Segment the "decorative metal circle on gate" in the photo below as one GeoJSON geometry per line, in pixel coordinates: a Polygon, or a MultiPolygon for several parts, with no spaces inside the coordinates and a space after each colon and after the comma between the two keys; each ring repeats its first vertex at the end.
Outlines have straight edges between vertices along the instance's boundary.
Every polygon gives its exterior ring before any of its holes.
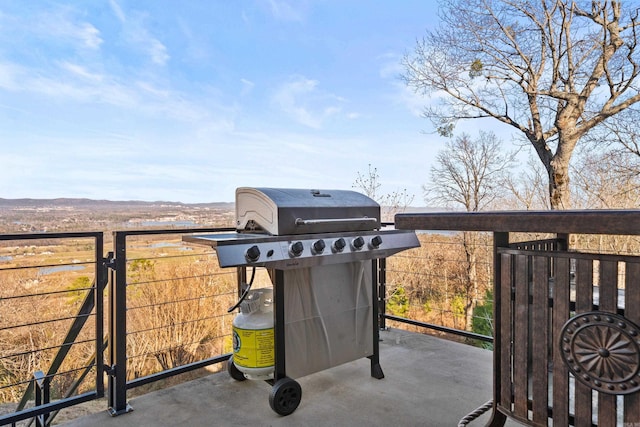
{"type": "Polygon", "coordinates": [[[613,313],[597,312],[591,312],[578,315],[568,320],[561,330],[560,343],[562,356],[569,369],[578,380],[595,390],[610,394],[629,394],[640,390],[640,346],[638,342],[640,338],[640,328],[624,317],[613,313]]]}

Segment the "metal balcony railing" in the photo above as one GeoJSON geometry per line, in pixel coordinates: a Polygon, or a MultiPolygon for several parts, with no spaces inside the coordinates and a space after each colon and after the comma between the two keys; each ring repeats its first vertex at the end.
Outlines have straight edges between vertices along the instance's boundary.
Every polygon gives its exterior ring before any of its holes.
{"type": "Polygon", "coordinates": [[[19,399],[14,412],[0,417],[0,423],[14,425],[19,421],[31,418],[40,426],[46,425],[63,408],[104,396],[103,370],[104,332],[104,312],[102,295],[106,284],[106,275],[102,233],[0,234],[0,244],[15,246],[11,256],[5,255],[0,271],[0,395],[3,401],[19,399]],[[53,283],[58,272],[84,269],[83,280],[71,283],[53,283]],[[72,242],[73,249],[54,254],[61,246],[61,242],[72,242]],[[55,263],[44,264],[38,261],[45,251],[55,263]],[[30,399],[35,400],[35,407],[26,408],[30,399]]]}
{"type": "MultiPolygon", "coordinates": [[[[419,235],[422,246],[379,262],[380,327],[398,326],[494,349],[494,376],[493,425],[500,425],[508,416],[531,425],[559,424],[611,425],[640,422],[635,382],[639,363],[634,340],[623,341],[635,331],[640,283],[638,236],[640,232],[640,211],[585,211],[581,212],[521,212],[474,214],[444,213],[396,216],[396,227],[423,230],[419,235]],[[612,381],[605,382],[612,372],[593,369],[587,360],[565,355],[574,353],[608,362],[623,360],[612,381]],[[603,333],[617,338],[583,354],[592,335],[603,333]],[[577,316],[580,330],[565,326],[577,316]],[[588,380],[575,378],[589,370],[588,380]],[[623,359],[615,351],[624,346],[623,359]],[[593,329],[583,327],[586,318],[593,329]]],[[[183,234],[232,231],[224,228],[117,231],[110,235],[103,233],[53,233],[0,235],[0,400],[14,403],[15,409],[0,416],[0,425],[21,425],[26,422],[49,426],[60,409],[105,396],[112,416],[128,412],[127,393],[159,381],[169,381],[178,374],[196,375],[202,366],[218,371],[231,353],[231,315],[226,312],[238,297],[238,283],[247,278],[244,269],[220,269],[210,248],[183,245],[183,234]],[[105,254],[105,244],[113,248],[105,254]]],[[[270,286],[268,271],[258,271],[255,286],[270,286]]]]}

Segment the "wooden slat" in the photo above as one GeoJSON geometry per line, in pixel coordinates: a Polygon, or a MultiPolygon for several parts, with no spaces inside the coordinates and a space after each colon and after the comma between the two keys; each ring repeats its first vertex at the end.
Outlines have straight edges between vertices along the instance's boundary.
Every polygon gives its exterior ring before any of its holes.
{"type": "Polygon", "coordinates": [[[512,266],[512,255],[501,255],[501,277],[500,281],[501,285],[500,294],[500,341],[502,348],[493,351],[499,351],[500,363],[500,400],[497,404],[511,412],[512,410],[512,382],[511,374],[512,370],[511,361],[512,323],[512,302],[511,298],[512,278],[511,272],[512,266]]]}
{"type": "Polygon", "coordinates": [[[513,381],[514,393],[514,412],[519,418],[527,419],[528,411],[528,343],[529,332],[528,330],[529,324],[529,304],[528,299],[529,295],[528,274],[528,257],[521,255],[515,255],[515,290],[514,327],[514,342],[513,346],[514,358],[514,377],[513,381]]]}
{"type": "MultiPolygon", "coordinates": [[[[640,263],[626,262],[625,279],[625,317],[637,325],[640,325],[640,263]]],[[[624,424],[629,426],[633,425],[640,426],[640,392],[635,393],[624,397],[624,424]]]]}
{"type": "MultiPolygon", "coordinates": [[[[576,314],[592,311],[593,301],[593,261],[588,259],[576,259],[576,314]]],[[[575,379],[575,405],[574,414],[576,427],[591,427],[592,423],[592,389],[575,379]]]]}
{"type": "Polygon", "coordinates": [[[532,398],[533,420],[535,424],[546,425],[548,416],[548,371],[549,315],[548,311],[549,299],[549,258],[545,256],[534,256],[533,261],[533,289],[532,322],[531,326],[532,332],[532,348],[528,350],[532,353],[532,388],[533,394],[532,398]]]}
{"type": "Polygon", "coordinates": [[[552,398],[553,416],[553,421],[554,425],[559,426],[569,425],[569,371],[561,356],[560,335],[564,323],[569,319],[570,309],[570,263],[568,258],[557,258],[555,261],[556,270],[554,276],[555,278],[553,290],[552,335],[553,359],[553,394],[552,398]]]}
{"type": "MultiPolygon", "coordinates": [[[[600,311],[615,313],[617,310],[617,277],[618,269],[616,261],[600,261],[599,307],[600,311]]],[[[616,396],[603,393],[599,393],[598,400],[598,427],[616,427],[616,396]]]]}

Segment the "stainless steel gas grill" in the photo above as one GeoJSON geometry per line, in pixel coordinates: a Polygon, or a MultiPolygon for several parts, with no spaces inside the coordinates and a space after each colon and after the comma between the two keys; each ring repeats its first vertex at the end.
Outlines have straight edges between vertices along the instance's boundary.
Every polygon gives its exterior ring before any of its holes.
{"type": "MultiPolygon", "coordinates": [[[[299,384],[293,379],[364,357],[371,359],[371,375],[379,379],[384,377],[379,361],[378,342],[378,287],[377,260],[420,245],[415,232],[408,230],[381,230],[380,207],[374,200],[354,191],[257,188],[236,189],[236,233],[184,236],[183,241],[214,247],[221,267],[267,267],[273,284],[274,342],[275,358],[272,388],[269,401],[273,410],[282,416],[292,413],[300,403],[301,391],[299,384]]],[[[242,380],[242,375],[229,371],[235,379],[242,380]]]]}

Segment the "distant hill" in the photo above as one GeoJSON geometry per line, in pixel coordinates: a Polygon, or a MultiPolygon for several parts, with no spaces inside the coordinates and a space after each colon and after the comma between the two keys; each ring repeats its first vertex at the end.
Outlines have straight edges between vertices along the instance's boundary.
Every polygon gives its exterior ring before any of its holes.
{"type": "MultiPolygon", "coordinates": [[[[131,208],[168,208],[191,207],[202,208],[225,209],[234,210],[234,202],[187,203],[164,201],[141,201],[133,200],[123,201],[101,200],[82,198],[71,198],[37,199],[28,198],[10,199],[0,198],[0,208],[7,208],[11,209],[18,208],[59,207],[87,208],[98,209],[131,208]]],[[[411,206],[404,209],[403,212],[408,213],[442,211],[448,211],[444,208],[432,207],[415,207],[411,206]]]]}
{"type": "Polygon", "coordinates": [[[410,206],[405,208],[402,212],[403,213],[416,213],[437,212],[444,212],[451,211],[451,209],[449,209],[442,207],[432,207],[422,206],[418,207],[410,206]]]}
{"type": "Polygon", "coordinates": [[[190,204],[180,202],[158,201],[149,202],[132,200],[126,201],[97,200],[84,198],[71,198],[37,199],[26,198],[14,199],[8,199],[0,198],[0,208],[41,207],[60,207],[93,208],[137,207],[141,208],[166,207],[197,207],[208,208],[233,209],[235,203],[225,202],[197,203],[190,204]]]}

